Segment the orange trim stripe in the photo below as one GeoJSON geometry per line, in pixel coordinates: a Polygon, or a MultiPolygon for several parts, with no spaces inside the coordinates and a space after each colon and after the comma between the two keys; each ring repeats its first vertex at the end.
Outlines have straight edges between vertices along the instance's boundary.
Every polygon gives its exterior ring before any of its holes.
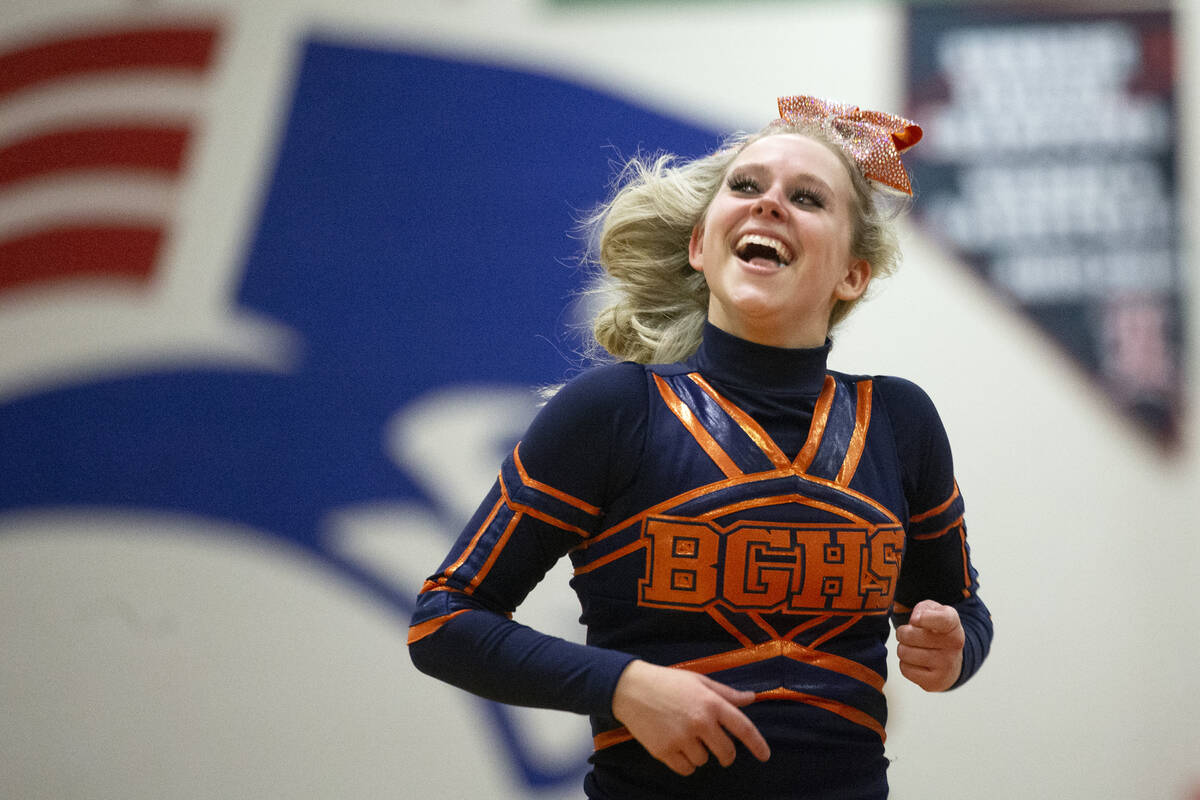
{"type": "Polygon", "coordinates": [[[507,543],[523,516],[521,513],[515,513],[503,532],[494,545],[484,563],[476,574],[471,579],[464,591],[469,594],[474,591],[487,575],[502,553],[507,543]]]}
{"type": "Polygon", "coordinates": [[[446,615],[434,618],[410,627],[407,640],[407,644],[412,644],[434,633],[452,619],[470,610],[471,609],[461,609],[446,615]]]}
{"type": "MultiPolygon", "coordinates": [[[[643,521],[647,517],[657,515],[703,495],[756,481],[771,480],[794,474],[791,470],[786,472],[776,471],[728,479],[694,489],[663,501],[605,530],[579,546],[588,547],[643,521]]],[[[856,515],[851,518],[846,517],[846,511],[828,504],[814,501],[802,495],[788,494],[728,505],[706,513],[697,518],[712,518],[734,511],[786,502],[795,502],[831,511],[860,524],[869,524],[866,520],[856,515]]],[[[815,476],[803,475],[804,479],[836,489],[869,505],[882,513],[891,523],[900,524],[893,512],[875,500],[854,490],[815,476]]]]}
{"type": "Polygon", "coordinates": [[[859,614],[851,617],[847,622],[832,629],[811,642],[809,647],[816,649],[828,641],[844,632],[863,619],[865,615],[859,614]]]}
{"type": "Polygon", "coordinates": [[[481,538],[495,520],[501,508],[506,507],[515,512],[478,573],[474,575],[464,590],[468,594],[472,592],[486,576],[499,556],[519,521],[526,514],[556,527],[576,534],[584,538],[590,536],[589,532],[568,524],[554,517],[522,504],[513,502],[501,475],[499,482],[501,495],[458,558],[442,572],[437,582],[445,582],[465,563],[476,549],[481,538]]]}
{"type": "Polygon", "coordinates": [[[595,750],[601,750],[612,746],[632,740],[634,738],[627,728],[622,726],[596,735],[593,740],[593,745],[595,750]]]}
{"type": "Polygon", "coordinates": [[[962,591],[964,600],[971,596],[970,590],[971,582],[969,568],[969,558],[967,553],[966,536],[965,527],[960,527],[959,532],[961,546],[964,581],[964,587],[962,591]]]}
{"type": "Polygon", "coordinates": [[[857,680],[881,692],[883,691],[885,680],[880,674],[856,661],[829,653],[822,652],[790,642],[786,642],[792,647],[784,653],[788,658],[835,672],[857,680]]]}
{"type": "Polygon", "coordinates": [[[668,407],[676,416],[723,473],[728,477],[742,476],[742,472],[695,416],[691,410],[658,374],[653,376],[661,396],[668,407]]]}
{"type": "MultiPolygon", "coordinates": [[[[899,520],[892,510],[883,505],[877,500],[848,487],[839,485],[829,480],[816,476],[805,474],[804,479],[827,487],[834,488],[845,494],[863,502],[872,507],[884,515],[886,519],[895,524],[899,524],[899,520]]],[[[845,517],[846,512],[829,504],[815,503],[806,503],[818,508],[826,508],[845,517]]],[[[765,479],[777,477],[775,472],[761,476],[765,479]]],[[[797,498],[804,497],[800,495],[791,496],[797,498]]],[[[855,515],[856,520],[861,518],[855,515]]],[[[863,524],[867,524],[864,519],[863,524]]]]}
{"type": "MultiPolygon", "coordinates": [[[[754,611],[747,612],[747,616],[760,628],[765,632],[773,639],[780,639],[779,635],[777,631],[763,619],[760,612],[754,611]]],[[[747,642],[746,645],[751,645],[753,642],[747,642]]]]}
{"type": "Polygon", "coordinates": [[[523,483],[530,487],[592,515],[600,515],[603,511],[599,507],[586,502],[544,483],[531,478],[526,471],[520,458],[519,453],[520,442],[513,450],[514,464],[523,483]]]}
{"type": "Polygon", "coordinates": [[[646,540],[640,539],[628,545],[600,558],[593,562],[582,567],[576,568],[573,573],[575,575],[582,575],[613,562],[644,548],[647,544],[646,540]]]}
{"type": "Polygon", "coordinates": [[[707,613],[745,648],[749,648],[754,646],[752,640],[740,631],[715,607],[710,607],[705,609],[707,613]]]}
{"type": "Polygon", "coordinates": [[[886,741],[886,733],[883,726],[875,718],[855,707],[830,699],[781,688],[760,692],[756,696],[756,700],[786,700],[799,702],[826,710],[873,731],[879,736],[882,741],[886,741]]]}
{"type": "Polygon", "coordinates": [[[832,619],[832,615],[822,615],[809,620],[795,627],[789,631],[782,638],[786,640],[792,640],[801,633],[809,629],[817,626],[832,619]]]}
{"type": "Polygon", "coordinates": [[[959,496],[959,489],[956,481],[953,487],[953,491],[948,499],[931,510],[916,515],[910,516],[910,523],[916,523],[937,515],[945,511],[959,496]]]}
{"type": "Polygon", "coordinates": [[[760,507],[794,503],[828,511],[834,513],[856,524],[870,526],[869,522],[861,516],[854,514],[832,504],[812,499],[804,495],[796,494],[785,494],[766,497],[754,498],[737,503],[724,506],[696,516],[695,519],[708,520],[721,516],[760,507]]]}
{"type": "MultiPolygon", "coordinates": [[[[855,707],[831,699],[798,692],[783,687],[756,693],[755,702],[767,700],[778,700],[798,702],[817,707],[835,714],[849,721],[867,728],[876,733],[882,741],[886,741],[886,733],[884,728],[875,718],[855,707]]],[[[597,734],[593,740],[594,749],[599,750],[632,740],[633,736],[624,726],[597,734]]]]}
{"type": "Polygon", "coordinates": [[[955,528],[960,526],[963,520],[962,515],[951,524],[944,528],[934,532],[922,534],[914,534],[912,538],[919,541],[925,541],[939,538],[947,534],[955,528]]]}
{"type": "Polygon", "coordinates": [[[447,579],[464,564],[476,547],[480,539],[493,521],[501,508],[505,505],[506,497],[502,480],[501,482],[502,496],[496,502],[487,516],[478,529],[468,545],[458,559],[443,571],[442,576],[447,579]]]}
{"type": "Polygon", "coordinates": [[[639,524],[645,519],[707,494],[763,479],[781,477],[783,473],[761,473],[754,476],[741,476],[727,479],[692,489],[668,499],[638,513],[603,531],[581,546],[586,547],[622,531],[635,524],[639,524]]]}
{"type": "Polygon", "coordinates": [[[712,398],[729,415],[768,458],[777,469],[789,469],[792,463],[760,425],[744,411],[722,396],[698,373],[692,373],[687,376],[712,398]]]}
{"type": "Polygon", "coordinates": [[[868,379],[857,383],[857,401],[855,426],[843,462],[834,483],[846,487],[852,479],[856,471],[865,445],[866,435],[870,424],[872,405],[873,382],[868,379]]]}
{"type": "Polygon", "coordinates": [[[785,657],[849,677],[882,691],[884,680],[878,673],[853,660],[832,654],[821,652],[794,642],[776,639],[738,650],[730,651],[675,664],[674,667],[706,674],[756,663],[776,657],[785,657]]]}
{"type": "Polygon", "coordinates": [[[590,532],[572,525],[566,523],[556,517],[545,513],[526,505],[513,502],[509,500],[509,507],[515,511],[540,520],[560,529],[573,533],[585,539],[592,535],[590,532]]]}
{"type": "MultiPolygon", "coordinates": [[[[791,469],[787,471],[774,471],[733,477],[693,489],[663,501],[608,528],[581,544],[581,547],[588,547],[643,521],[645,518],[659,514],[704,495],[753,482],[771,480],[795,474],[791,469]]],[[[713,518],[734,510],[744,510],[752,507],[770,505],[776,502],[798,502],[816,508],[826,509],[845,517],[846,512],[829,504],[815,502],[801,495],[792,494],[759,499],[721,507],[705,514],[699,518],[713,518]]],[[[854,490],[819,477],[805,474],[804,479],[838,490],[869,505],[883,514],[892,523],[899,524],[899,520],[892,511],[873,499],[854,490]]],[[[870,524],[860,517],[854,516],[853,521],[862,524],[870,524]]]]}
{"type": "Polygon", "coordinates": [[[824,434],[836,389],[836,382],[832,376],[826,375],[822,389],[814,408],[812,421],[808,438],[792,465],[801,472],[807,472],[820,446],[824,434]]]}

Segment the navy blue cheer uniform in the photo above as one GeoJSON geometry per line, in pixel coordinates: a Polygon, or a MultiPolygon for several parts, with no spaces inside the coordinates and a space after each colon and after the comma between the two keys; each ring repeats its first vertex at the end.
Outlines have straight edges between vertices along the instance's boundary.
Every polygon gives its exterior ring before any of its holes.
{"type": "Polygon", "coordinates": [[[981,666],[992,638],[991,620],[978,594],[947,437],[932,402],[915,384],[898,378],[850,376],[826,370],[828,348],[782,349],[749,343],[708,325],[699,351],[685,362],[669,365],[615,364],[592,369],[567,384],[543,409],[502,467],[498,480],[442,565],[421,590],[408,642],[418,669],[498,702],[588,713],[596,742],[585,789],[589,798],[747,797],[876,800],[887,797],[884,686],[889,620],[902,625],[914,604],[925,598],[956,606],[967,636],[960,685],[981,666]],[[633,658],[695,671],[758,696],[745,711],[771,746],[771,759],[761,763],[741,746],[733,765],[722,768],[714,757],[689,777],[678,776],[647,753],[611,715],[612,694],[623,669],[633,658]],[[588,645],[543,635],[512,620],[513,611],[562,555],[570,555],[588,645]]]}

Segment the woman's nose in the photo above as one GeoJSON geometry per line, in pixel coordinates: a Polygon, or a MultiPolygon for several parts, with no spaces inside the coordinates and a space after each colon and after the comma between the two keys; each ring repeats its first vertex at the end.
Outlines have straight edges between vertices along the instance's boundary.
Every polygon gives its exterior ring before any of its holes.
{"type": "Polygon", "coordinates": [[[783,206],[775,199],[771,193],[764,193],[758,197],[756,202],[752,210],[755,215],[759,215],[768,216],[776,220],[782,220],[785,214],[783,206]]]}

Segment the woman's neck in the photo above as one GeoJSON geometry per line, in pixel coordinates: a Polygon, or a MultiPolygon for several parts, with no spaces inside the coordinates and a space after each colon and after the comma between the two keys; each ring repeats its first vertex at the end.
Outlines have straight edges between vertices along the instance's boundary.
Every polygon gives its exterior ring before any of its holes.
{"type": "Polygon", "coordinates": [[[708,322],[704,329],[702,343],[696,354],[688,361],[703,373],[725,382],[762,391],[809,395],[819,393],[823,384],[830,344],[827,340],[818,347],[802,348],[782,348],[750,341],[727,332],[708,322]]]}

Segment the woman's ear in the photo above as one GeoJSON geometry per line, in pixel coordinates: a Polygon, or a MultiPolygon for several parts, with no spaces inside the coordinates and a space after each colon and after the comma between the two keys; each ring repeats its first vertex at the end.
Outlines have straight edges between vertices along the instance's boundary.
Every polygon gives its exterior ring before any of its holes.
{"type": "Polygon", "coordinates": [[[689,262],[694,269],[699,272],[703,272],[703,240],[704,232],[702,224],[698,224],[692,230],[688,248],[689,262]]]}
{"type": "Polygon", "coordinates": [[[848,302],[856,300],[865,292],[871,279],[870,263],[863,259],[858,259],[850,264],[846,274],[836,286],[834,292],[834,297],[839,300],[848,302]]]}

